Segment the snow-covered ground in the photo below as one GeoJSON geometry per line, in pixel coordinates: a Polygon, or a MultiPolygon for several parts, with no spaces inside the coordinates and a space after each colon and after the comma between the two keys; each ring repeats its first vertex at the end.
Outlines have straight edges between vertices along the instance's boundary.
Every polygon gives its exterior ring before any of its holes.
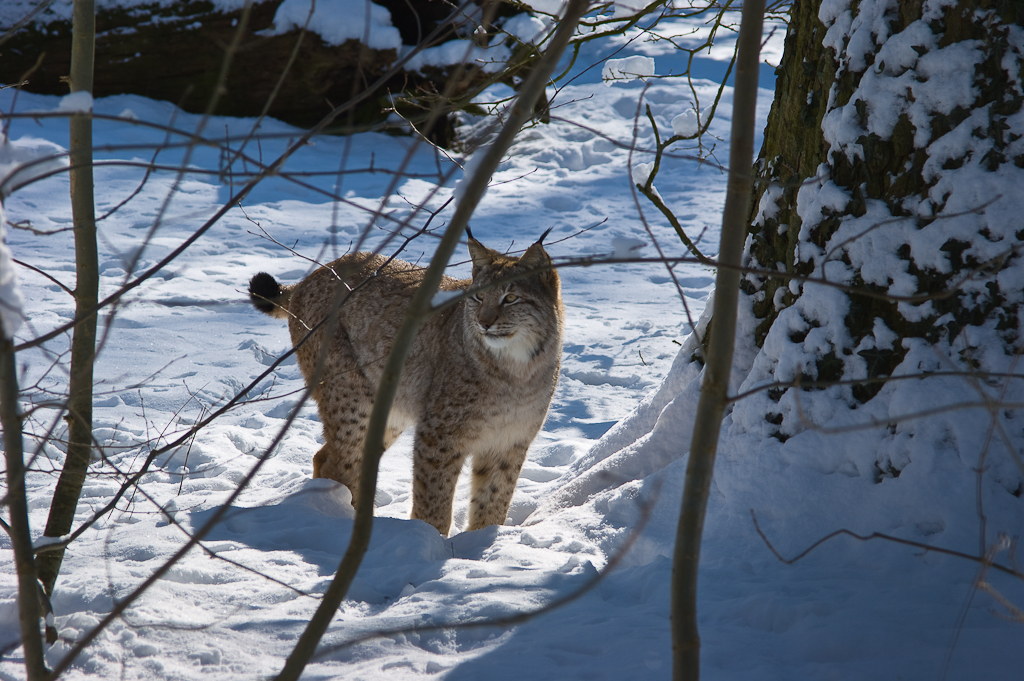
{"type": "MultiPolygon", "coordinates": [[[[672,546],[696,398],[691,331],[713,285],[713,272],[699,265],[601,264],[610,255],[658,256],[653,240],[669,255],[686,255],[671,227],[631,191],[630,144],[649,149],[654,141],[641,109],[641,94],[664,131],[690,106],[689,89],[677,79],[605,86],[596,67],[553,96],[555,121],[523,131],[471,223],[476,237],[491,248],[517,250],[551,227],[548,250],[560,263],[567,315],[562,373],[547,423],[531,448],[506,525],[464,534],[468,486],[458,487],[453,535],[445,539],[423,522],[410,521],[411,438],[405,434],[383,458],[373,541],[363,566],[305,678],[668,679],[671,667],[668,606],[672,546]],[[592,590],[561,608],[512,628],[443,628],[445,624],[489,620],[536,609],[585,586],[614,559],[619,563],[592,590]],[[403,629],[350,646],[342,645],[367,633],[403,629]]],[[[872,466],[887,431],[860,430],[835,436],[808,430],[783,442],[727,420],[701,557],[700,618],[705,679],[1006,678],[1024,666],[1023,627],[993,613],[993,598],[973,588],[977,564],[882,541],[833,540],[790,567],[779,562],[756,534],[750,509],[782,554],[793,555],[832,530],[877,531],[968,552],[978,551],[973,462],[942,454],[980,450],[987,423],[963,411],[944,431],[905,448],[920,465],[879,483],[872,466]]],[[[440,184],[451,161],[421,148],[412,156],[405,179],[391,175],[411,146],[410,138],[367,135],[318,138],[288,161],[285,171],[308,173],[301,185],[279,176],[265,181],[174,261],[102,317],[94,425],[105,456],[86,483],[77,519],[83,523],[117,491],[119,474],[138,469],[149,448],[168,442],[250,383],[290,346],[285,325],[256,313],[244,294],[249,276],[262,269],[289,283],[349,248],[379,209],[366,248],[395,249],[394,227],[410,234],[443,204],[461,173],[440,184]],[[376,171],[336,175],[339,168],[376,171]]],[[[352,512],[344,487],[309,477],[321,434],[314,408],[307,404],[224,521],[77,658],[68,678],[255,678],[277,672],[309,619],[347,544],[352,512]]],[[[62,640],[47,653],[51,664],[180,547],[263,457],[303,387],[298,367],[289,359],[250,392],[249,399],[156,463],[140,485],[70,547],[52,600],[62,640]]],[[[97,100],[95,113],[121,118],[95,122],[97,208],[100,232],[101,296],[150,267],[192,235],[231,195],[251,166],[206,146],[192,151],[188,176],[143,170],[166,134],[139,121],[193,130],[201,120],[166,103],[126,96],[97,100]]],[[[5,201],[12,255],[73,288],[74,265],[66,173],[15,190],[5,201]]],[[[675,157],[658,174],[657,189],[707,255],[716,253],[725,177],[713,166],[675,157]]],[[[58,414],[44,403],[65,388],[68,338],[18,355],[32,433],[44,433],[58,414]]],[[[73,300],[57,283],[23,266],[17,270],[27,318],[16,339],[26,341],[72,319],[73,300]]],[[[65,117],[13,119],[0,165],[69,144],[65,117]]],[[[63,452],[50,443],[33,462],[28,482],[33,536],[41,534],[63,452]]],[[[15,580],[8,539],[0,536],[0,648],[17,640],[15,580]]],[[[1021,499],[985,491],[990,532],[1020,533],[1021,499]]],[[[269,161],[302,131],[266,120],[245,152],[269,161]]],[[[206,122],[206,135],[241,143],[253,121],[219,118],[206,122]]],[[[654,56],[659,74],[676,66],[666,44],[637,43],[615,56],[654,56]]],[[[726,90],[710,133],[719,137],[714,157],[725,161],[732,91],[726,90]]],[[[55,111],[60,98],[22,94],[14,111],[55,111]]],[[[1024,601],[1021,585],[991,572],[985,579],[1018,606],[1024,601]]],[[[429,234],[408,244],[401,257],[425,263],[435,243],[429,234]]],[[[22,678],[20,648],[5,650],[0,678],[22,678]]],[[[183,159],[182,147],[162,148],[155,162],[172,166],[183,159]]],[[[697,80],[702,107],[713,99],[715,83],[697,80]]],[[[773,92],[762,89],[757,114],[762,128],[773,92]]],[[[467,253],[461,249],[450,272],[468,276],[467,253]]],[[[624,44],[585,49],[590,63],[624,44]]],[[[722,62],[707,57],[698,68],[718,73],[722,62]]],[[[11,112],[13,91],[2,90],[0,108],[11,112]]],[[[651,157],[634,150],[633,165],[651,157]]]]}

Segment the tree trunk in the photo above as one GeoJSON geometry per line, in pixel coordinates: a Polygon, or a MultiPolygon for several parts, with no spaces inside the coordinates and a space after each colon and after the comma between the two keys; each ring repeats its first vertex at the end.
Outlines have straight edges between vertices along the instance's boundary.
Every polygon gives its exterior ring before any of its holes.
{"type": "MultiPolygon", "coordinates": [[[[92,114],[74,114],[70,120],[70,182],[76,257],[76,320],[80,320],[73,331],[67,420],[69,425],[67,453],[64,466],[55,490],[44,535],[50,537],[60,537],[70,532],[78,502],[92,454],[92,394],[97,322],[95,311],[98,301],[98,261],[93,189],[92,146],[92,114]]],[[[95,28],[94,0],[74,0],[74,36],[71,78],[71,92],[92,93],[95,28]]],[[[47,594],[52,594],[64,553],[63,549],[45,553],[39,560],[39,575],[47,594]]]]}
{"type": "MultiPolygon", "coordinates": [[[[795,209],[796,195],[805,179],[815,175],[825,156],[826,146],[821,134],[821,124],[835,74],[835,64],[826,55],[821,42],[826,30],[817,17],[820,0],[795,0],[792,7],[783,58],[776,72],[776,90],[758,161],[760,173],[751,205],[751,250],[761,263],[782,263],[788,272],[797,271],[794,256],[801,220],[795,209]],[[757,225],[756,217],[761,199],[770,184],[775,188],[774,202],[778,207],[778,213],[757,225]]],[[[773,303],[776,291],[789,285],[784,278],[769,278],[762,283],[764,297],[755,303],[755,312],[762,321],[758,328],[757,341],[760,346],[775,317],[773,303]]]]}
{"type": "MultiPolygon", "coordinates": [[[[762,348],[769,333],[778,333],[781,345],[801,345],[812,331],[829,341],[815,344],[812,358],[795,377],[774,369],[774,380],[824,384],[842,379],[864,382],[842,390],[852,408],[874,398],[917,340],[964,359],[967,370],[983,368],[971,350],[986,333],[1010,355],[1020,351],[1022,293],[1005,273],[1018,268],[1023,234],[1017,202],[1024,177],[1024,122],[1021,118],[1024,3],[1014,0],[960,0],[953,5],[933,0],[823,3],[819,0],[796,0],[761,154],[748,251],[750,267],[784,274],[749,273],[742,282],[759,323],[755,340],[762,348]],[[803,277],[844,287],[831,293],[841,326],[802,299],[823,290],[803,277]],[[788,310],[787,328],[775,330],[775,322],[788,310]]],[[[779,406],[786,389],[770,390],[765,417],[783,440],[806,426],[805,417],[779,406]]]]}

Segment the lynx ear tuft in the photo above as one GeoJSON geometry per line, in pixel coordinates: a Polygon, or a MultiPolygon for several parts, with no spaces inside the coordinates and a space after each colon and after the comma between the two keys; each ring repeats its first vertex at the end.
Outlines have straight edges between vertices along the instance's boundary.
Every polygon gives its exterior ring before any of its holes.
{"type": "Polygon", "coordinates": [[[538,245],[542,244],[544,240],[550,233],[553,229],[553,227],[551,227],[546,230],[535,243],[538,245]]]}

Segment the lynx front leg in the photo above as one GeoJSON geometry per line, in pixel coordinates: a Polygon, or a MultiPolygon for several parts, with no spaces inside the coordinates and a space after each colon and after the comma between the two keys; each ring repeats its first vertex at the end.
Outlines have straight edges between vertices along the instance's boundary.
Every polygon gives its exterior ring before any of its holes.
{"type": "Polygon", "coordinates": [[[517,444],[510,450],[501,454],[488,454],[474,457],[468,530],[475,530],[491,525],[504,525],[519,474],[525,461],[528,444],[517,444]]]}
{"type": "Polygon", "coordinates": [[[435,431],[421,427],[417,428],[414,449],[414,469],[412,518],[424,520],[435,527],[443,536],[447,536],[451,524],[453,500],[457,480],[465,457],[448,437],[435,431]]]}

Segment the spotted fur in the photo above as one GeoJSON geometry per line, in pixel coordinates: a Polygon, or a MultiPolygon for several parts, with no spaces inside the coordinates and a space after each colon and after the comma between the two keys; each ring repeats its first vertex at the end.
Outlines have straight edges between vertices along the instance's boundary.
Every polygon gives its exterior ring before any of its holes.
{"type": "MultiPolygon", "coordinates": [[[[414,341],[401,378],[384,439],[387,447],[409,426],[414,426],[414,472],[412,517],[425,520],[446,536],[450,528],[455,485],[465,459],[472,457],[472,481],[468,530],[504,523],[528,447],[543,424],[558,379],[564,316],[558,275],[539,240],[518,259],[487,248],[470,236],[469,247],[473,263],[472,280],[443,279],[440,290],[471,292],[465,298],[431,316],[414,341]]],[[[250,296],[257,309],[287,321],[301,371],[313,390],[324,430],[325,445],[314,456],[314,477],[331,478],[346,485],[356,495],[367,423],[383,366],[407,304],[422,280],[422,268],[369,253],[354,253],[321,268],[296,285],[282,287],[269,275],[259,272],[250,283],[250,296]],[[322,360],[325,326],[309,331],[329,315],[336,300],[345,300],[338,309],[336,329],[322,360]]]]}

